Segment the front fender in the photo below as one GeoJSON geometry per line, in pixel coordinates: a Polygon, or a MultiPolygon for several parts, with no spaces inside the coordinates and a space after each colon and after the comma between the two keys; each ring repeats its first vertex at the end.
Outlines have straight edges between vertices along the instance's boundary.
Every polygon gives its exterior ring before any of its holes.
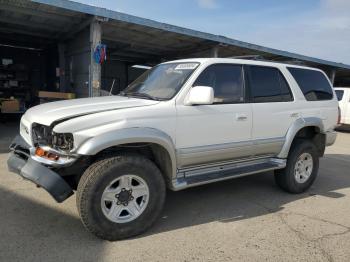
{"type": "Polygon", "coordinates": [[[175,147],[173,142],[170,136],[163,132],[157,129],[149,128],[140,128],[137,127],[133,128],[120,129],[116,130],[107,132],[88,139],[81,145],[76,150],[77,154],[82,155],[95,155],[105,149],[123,144],[132,143],[152,143],[157,144],[161,146],[166,149],[170,157],[172,165],[172,176],[175,177],[176,175],[176,160],[175,147]]]}
{"type": "Polygon", "coordinates": [[[278,156],[280,158],[287,158],[289,153],[290,148],[294,139],[296,135],[301,129],[305,127],[312,126],[318,127],[321,133],[325,134],[324,126],[322,121],[320,118],[314,117],[308,117],[304,118],[300,118],[295,121],[289,129],[286,136],[286,139],[281,151],[278,156]]]}

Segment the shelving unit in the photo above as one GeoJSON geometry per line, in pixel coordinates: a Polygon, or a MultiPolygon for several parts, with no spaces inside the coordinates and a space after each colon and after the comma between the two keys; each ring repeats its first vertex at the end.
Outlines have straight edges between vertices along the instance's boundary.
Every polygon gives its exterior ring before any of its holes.
{"type": "Polygon", "coordinates": [[[29,78],[30,76],[28,68],[24,65],[20,64],[11,64],[6,66],[4,65],[0,65],[0,102],[9,99],[18,99],[20,106],[19,110],[8,112],[1,111],[2,114],[12,114],[17,113],[19,114],[25,112],[25,102],[31,94],[30,80],[29,78]]]}

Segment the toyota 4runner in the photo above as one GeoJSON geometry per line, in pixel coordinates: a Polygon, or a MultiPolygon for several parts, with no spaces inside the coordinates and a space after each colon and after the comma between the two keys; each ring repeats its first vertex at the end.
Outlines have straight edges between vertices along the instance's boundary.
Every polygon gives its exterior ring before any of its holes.
{"type": "Polygon", "coordinates": [[[289,193],[301,193],[308,189],[316,178],[319,166],[319,158],[323,156],[326,146],[333,144],[336,138],[335,128],[338,115],[338,102],[327,76],[320,70],[306,67],[268,62],[231,59],[210,58],[206,59],[188,59],[163,63],[147,71],[117,96],[98,97],[48,103],[31,108],[22,116],[19,134],[10,146],[12,151],[8,160],[9,170],[45,189],[58,202],[62,202],[76,192],[77,207],[83,223],[90,232],[103,239],[116,240],[138,235],[150,227],[160,214],[165,200],[167,188],[174,191],[213,182],[274,170],[276,184],[289,193]]]}

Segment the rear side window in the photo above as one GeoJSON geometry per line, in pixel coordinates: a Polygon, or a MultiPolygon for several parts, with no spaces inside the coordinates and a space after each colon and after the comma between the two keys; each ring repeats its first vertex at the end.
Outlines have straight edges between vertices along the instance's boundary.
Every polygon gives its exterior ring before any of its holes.
{"type": "Polygon", "coordinates": [[[335,90],[335,92],[337,96],[338,101],[341,101],[343,99],[344,91],[342,90],[335,90]]]}
{"type": "Polygon", "coordinates": [[[293,101],[293,97],[290,90],[289,86],[284,77],[281,73],[277,68],[258,66],[248,66],[249,85],[252,99],[254,103],[277,102],[282,102],[293,101]]]}
{"type": "Polygon", "coordinates": [[[288,68],[288,69],[298,84],[306,99],[306,100],[311,101],[327,100],[331,100],[333,97],[332,87],[326,77],[322,73],[318,71],[298,68],[288,68]]]}

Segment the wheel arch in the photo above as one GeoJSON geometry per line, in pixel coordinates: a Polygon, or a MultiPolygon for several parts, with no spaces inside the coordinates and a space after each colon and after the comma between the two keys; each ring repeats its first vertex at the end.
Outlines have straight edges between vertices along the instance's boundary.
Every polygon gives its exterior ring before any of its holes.
{"type": "Polygon", "coordinates": [[[91,138],[84,142],[77,150],[77,154],[81,155],[96,156],[103,154],[109,151],[136,152],[145,155],[153,160],[163,174],[167,184],[171,187],[171,181],[176,178],[176,157],[174,144],[170,136],[160,130],[151,128],[128,128],[115,131],[108,132],[91,138]]]}
{"type": "Polygon", "coordinates": [[[323,156],[325,148],[326,141],[326,137],[323,123],[320,118],[312,117],[307,118],[303,118],[296,120],[293,124],[289,129],[286,136],[286,140],[283,146],[281,151],[278,156],[280,158],[287,158],[290,150],[293,145],[297,139],[311,139],[317,147],[320,156],[323,156]]]}

